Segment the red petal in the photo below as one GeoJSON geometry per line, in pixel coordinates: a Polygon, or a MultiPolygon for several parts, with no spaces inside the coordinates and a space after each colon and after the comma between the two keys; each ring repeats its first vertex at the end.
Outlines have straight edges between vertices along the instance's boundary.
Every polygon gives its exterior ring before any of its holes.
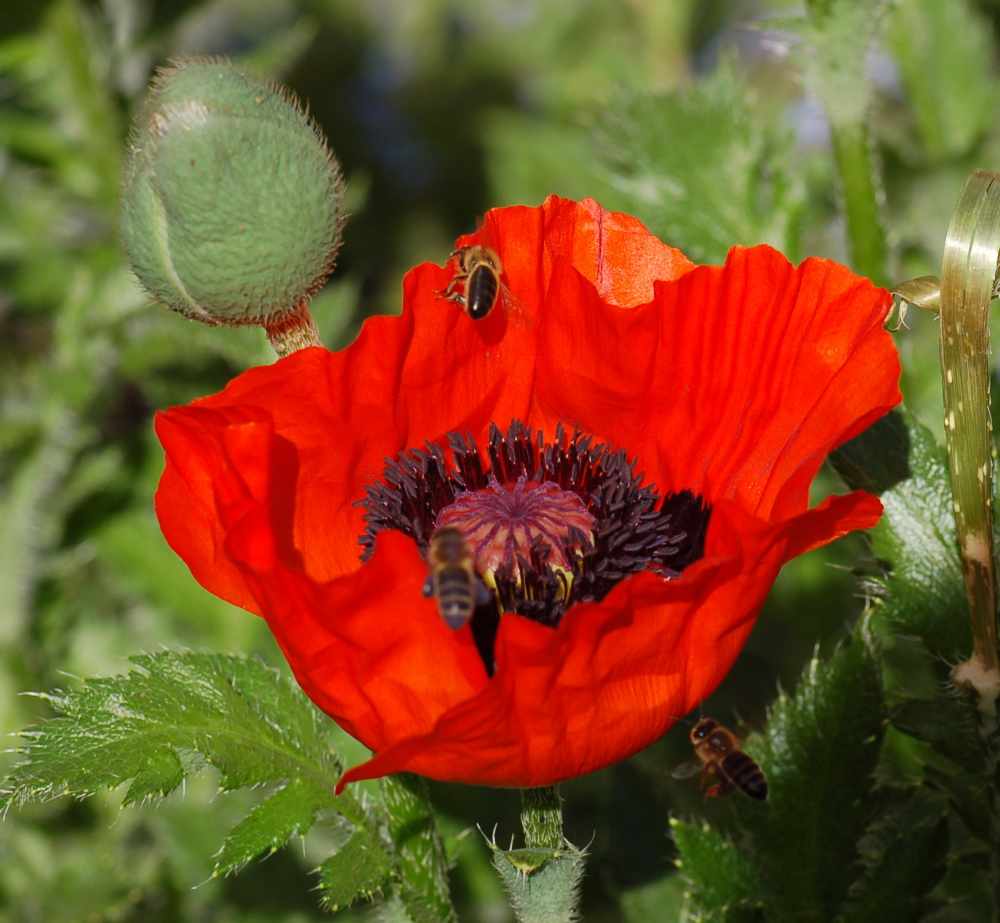
{"type": "Polygon", "coordinates": [[[826,455],[899,403],[899,361],[891,336],[882,328],[892,297],[838,264],[812,258],[796,268],[770,247],[734,248],[724,267],[699,267],[674,282],[658,284],[654,301],[627,312],[609,310],[580,276],[565,265],[554,273],[538,335],[538,360],[533,419],[560,419],[601,436],[639,456],[648,478],[667,490],[690,488],[713,500],[730,497],[763,519],[785,518],[806,509],[809,486],[826,455]],[[588,336],[565,336],[572,329],[587,329],[588,336]]]}
{"type": "MultiPolygon", "coordinates": [[[[412,540],[397,533],[383,533],[371,560],[359,571],[320,585],[275,558],[270,569],[260,567],[260,560],[246,560],[247,581],[300,685],[319,707],[335,718],[347,731],[373,749],[432,728],[440,716],[477,693],[488,681],[468,626],[456,632],[446,626],[433,601],[425,598],[420,590],[428,571],[412,540]]],[[[241,534],[237,543],[255,544],[255,537],[241,534]]],[[[249,529],[268,531],[271,526],[255,522],[249,529]]]]}
{"type": "Polygon", "coordinates": [[[591,198],[577,202],[550,195],[540,208],[514,207],[495,209],[487,213],[480,231],[459,239],[459,245],[483,244],[497,251],[504,269],[506,282],[517,298],[536,315],[546,298],[549,280],[559,262],[566,261],[592,284],[605,303],[620,307],[631,307],[652,298],[654,282],[678,278],[695,267],[682,252],[665,244],[649,232],[639,220],[629,215],[607,211],[591,198]]]}
{"type": "Polygon", "coordinates": [[[166,451],[167,464],[156,494],[155,505],[163,534],[172,548],[188,565],[197,580],[217,596],[259,614],[242,573],[230,559],[225,549],[226,529],[223,518],[223,509],[239,502],[245,491],[238,471],[232,469],[220,441],[205,437],[209,428],[200,425],[204,417],[197,411],[185,409],[156,416],[156,431],[166,451]]]}
{"type": "Polygon", "coordinates": [[[601,604],[578,604],[555,631],[514,615],[505,615],[497,638],[497,675],[474,696],[443,715],[432,731],[397,742],[346,773],[338,785],[400,771],[411,771],[437,779],[507,786],[543,786],[596,769],[626,757],[648,745],[716,689],[738,655],[781,565],[795,555],[877,521],[882,505],[869,495],[860,492],[831,499],[820,507],[775,527],[754,521],[732,504],[722,503],[714,510],[705,557],[671,583],[645,572],[621,583],[601,604]]]}

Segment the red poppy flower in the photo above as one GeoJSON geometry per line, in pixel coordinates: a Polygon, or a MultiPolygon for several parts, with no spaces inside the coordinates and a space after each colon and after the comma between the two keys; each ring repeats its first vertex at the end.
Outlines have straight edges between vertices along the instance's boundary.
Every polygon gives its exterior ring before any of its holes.
{"type": "Polygon", "coordinates": [[[313,347],[239,376],[221,393],[159,414],[156,427],[168,457],[156,504],[164,535],[207,590],[265,617],[302,687],[322,709],[376,754],[344,775],[343,782],[406,770],[443,780],[511,786],[540,786],[602,767],[642,749],[712,692],[733,665],[779,568],[791,558],[879,520],[881,503],[860,491],[808,508],[808,488],[828,451],[860,432],[899,401],[898,358],[883,324],[891,296],[833,262],[811,258],[796,268],[770,247],[734,248],[723,267],[695,266],[628,216],[553,197],[541,207],[491,210],[479,231],[458,242],[493,249],[503,268],[498,306],[478,321],[441,296],[457,266],[420,265],[405,276],[402,316],[369,318],[353,345],[336,353],[313,347]],[[452,629],[424,590],[430,534],[445,524],[461,531],[477,574],[475,614],[452,629]]]}

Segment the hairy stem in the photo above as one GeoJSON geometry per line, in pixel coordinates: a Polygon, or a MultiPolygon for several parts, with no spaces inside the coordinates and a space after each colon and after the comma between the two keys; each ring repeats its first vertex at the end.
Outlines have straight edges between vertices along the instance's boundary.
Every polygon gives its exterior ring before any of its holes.
{"type": "Polygon", "coordinates": [[[888,274],[889,247],[882,215],[882,197],[874,151],[866,122],[853,122],[845,124],[831,123],[832,142],[843,198],[851,263],[856,270],[879,284],[885,284],[888,274]]]}
{"type": "Polygon", "coordinates": [[[280,359],[293,352],[306,347],[322,345],[317,329],[306,301],[302,301],[292,312],[273,324],[264,327],[271,344],[280,359]]]}
{"type": "Polygon", "coordinates": [[[562,847],[564,840],[563,833],[562,800],[557,787],[552,786],[521,790],[522,803],[521,820],[526,847],[556,849],[562,847]]]}

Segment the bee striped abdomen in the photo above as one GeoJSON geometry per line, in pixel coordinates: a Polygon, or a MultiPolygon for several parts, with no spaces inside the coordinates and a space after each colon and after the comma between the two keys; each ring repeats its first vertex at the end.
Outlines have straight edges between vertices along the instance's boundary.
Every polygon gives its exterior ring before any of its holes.
{"type": "Polygon", "coordinates": [[[456,629],[462,627],[471,616],[475,607],[474,583],[469,572],[461,567],[444,567],[434,575],[434,594],[437,598],[439,610],[449,627],[456,629]]]}
{"type": "Polygon", "coordinates": [[[744,752],[737,750],[726,755],[721,762],[720,770],[730,783],[750,797],[760,800],[767,800],[768,788],[765,776],[760,768],[754,760],[744,752]]]}
{"type": "Polygon", "coordinates": [[[481,263],[474,267],[468,279],[466,291],[466,309],[471,319],[480,319],[488,315],[496,303],[499,287],[499,280],[496,272],[489,264],[481,263]]]}
{"type": "Polygon", "coordinates": [[[702,766],[702,783],[705,788],[706,797],[719,797],[737,789],[753,799],[766,800],[769,791],[763,771],[752,758],[741,750],[739,739],[730,730],[711,718],[701,718],[690,732],[689,738],[694,747],[695,753],[702,766]]]}
{"type": "Polygon", "coordinates": [[[436,598],[440,615],[452,629],[459,629],[471,619],[476,606],[477,579],[473,566],[471,553],[461,532],[454,527],[443,527],[435,530],[430,539],[428,551],[428,562],[430,566],[430,590],[436,598]]]}

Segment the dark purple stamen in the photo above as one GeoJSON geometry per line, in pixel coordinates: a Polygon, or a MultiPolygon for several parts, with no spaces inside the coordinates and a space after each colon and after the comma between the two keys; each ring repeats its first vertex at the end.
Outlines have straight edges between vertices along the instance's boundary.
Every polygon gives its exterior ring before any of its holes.
{"type": "Polygon", "coordinates": [[[560,424],[551,443],[514,420],[506,433],[491,424],[486,466],[470,436],[449,433],[450,464],[439,445],[409,450],[386,462],[384,480],[368,486],[364,500],[366,528],[360,539],[364,561],[373,553],[376,534],[384,529],[395,529],[414,538],[423,555],[434,528],[450,524],[463,531],[475,559],[477,573],[494,588],[497,604],[478,609],[472,627],[488,670],[492,673],[492,644],[500,612],[512,611],[554,627],[576,601],[600,601],[623,578],[647,569],[673,579],[702,554],[711,509],[696,494],[686,490],[660,497],[654,485],[644,485],[634,461],[578,432],[569,438],[560,424]]]}

